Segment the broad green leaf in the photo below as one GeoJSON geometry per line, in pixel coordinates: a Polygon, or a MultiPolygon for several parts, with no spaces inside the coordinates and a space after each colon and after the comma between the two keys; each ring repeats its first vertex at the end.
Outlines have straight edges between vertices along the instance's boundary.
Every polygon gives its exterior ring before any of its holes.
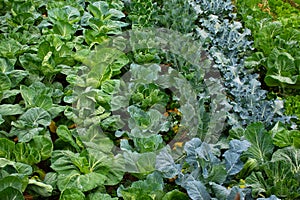
{"type": "Polygon", "coordinates": [[[0,73],[0,95],[3,91],[8,90],[11,88],[11,82],[7,75],[1,72],[0,73]]]}
{"type": "Polygon", "coordinates": [[[266,162],[270,160],[273,152],[274,147],[272,142],[272,138],[271,134],[266,131],[263,124],[259,122],[255,123],[248,126],[245,132],[245,138],[249,143],[250,141],[251,145],[248,149],[248,150],[243,153],[243,157],[253,158],[259,161],[261,164],[266,162]]]}
{"type": "Polygon", "coordinates": [[[245,62],[245,66],[248,68],[253,68],[258,66],[259,65],[263,64],[267,59],[262,52],[256,52],[254,53],[250,56],[251,57],[246,58],[245,62]]]}
{"type": "Polygon", "coordinates": [[[35,136],[41,134],[45,134],[45,129],[40,127],[36,128],[27,128],[26,122],[22,121],[13,122],[12,125],[19,127],[18,128],[14,127],[13,126],[9,134],[12,136],[17,136],[19,142],[28,142],[35,136]]]}
{"type": "Polygon", "coordinates": [[[245,181],[246,181],[246,185],[252,189],[252,196],[254,197],[258,197],[260,193],[265,193],[269,190],[268,185],[266,181],[261,172],[252,172],[252,174],[248,177],[247,177],[245,181]]]}
{"type": "Polygon", "coordinates": [[[16,95],[20,93],[20,91],[18,90],[16,90],[12,89],[14,90],[9,90],[3,91],[3,95],[1,100],[1,92],[0,95],[0,101],[4,99],[12,98],[16,96],[16,95]]]}
{"type": "Polygon", "coordinates": [[[12,3],[12,11],[14,14],[15,15],[23,13],[28,13],[33,12],[35,11],[35,7],[33,6],[32,2],[24,2],[22,3],[16,2],[15,1],[13,5],[12,3]]]}
{"type": "Polygon", "coordinates": [[[284,127],[282,123],[278,122],[277,122],[273,128],[271,129],[270,133],[272,133],[273,137],[273,141],[274,145],[275,145],[282,148],[282,147],[291,146],[293,142],[292,137],[292,132],[288,130],[284,127]]]}
{"type": "Polygon", "coordinates": [[[81,16],[81,15],[78,9],[74,7],[70,6],[65,6],[63,9],[64,11],[67,15],[67,19],[70,24],[73,24],[79,21],[81,16]]]}
{"type": "Polygon", "coordinates": [[[41,160],[45,160],[51,157],[51,156],[53,149],[53,144],[50,137],[44,136],[34,136],[32,140],[29,143],[30,147],[37,150],[41,156],[41,160]]]}
{"type": "Polygon", "coordinates": [[[79,147],[76,143],[73,137],[71,132],[68,128],[68,127],[64,125],[60,125],[56,130],[56,132],[59,137],[60,138],[65,142],[69,143],[70,144],[79,152],[80,152],[80,148],[79,147]]]}
{"type": "Polygon", "coordinates": [[[5,177],[1,179],[0,180],[0,191],[2,191],[7,188],[10,187],[15,189],[21,192],[22,192],[23,186],[22,180],[17,176],[9,176],[5,177]]]}
{"type": "Polygon", "coordinates": [[[0,58],[0,72],[5,73],[13,71],[14,67],[14,65],[13,60],[6,58],[0,58]]]}
{"type": "Polygon", "coordinates": [[[277,132],[273,139],[273,141],[274,145],[275,145],[282,148],[285,147],[291,146],[295,144],[295,140],[297,140],[300,132],[297,130],[284,130],[277,132]]]}
{"type": "Polygon", "coordinates": [[[212,182],[218,183],[220,184],[224,183],[228,174],[228,173],[224,166],[220,164],[221,165],[214,165],[209,173],[208,177],[206,179],[207,181],[212,182]]]}
{"type": "Polygon", "coordinates": [[[103,1],[98,1],[91,4],[90,4],[87,8],[93,15],[95,18],[103,19],[107,12],[108,12],[109,8],[109,6],[107,2],[103,1]]]}
{"type": "Polygon", "coordinates": [[[19,122],[20,121],[26,122],[24,123],[33,127],[37,127],[40,125],[45,126],[49,126],[51,122],[51,117],[48,112],[41,108],[32,108],[28,110],[19,118],[19,122]]]}
{"type": "Polygon", "coordinates": [[[1,57],[10,58],[15,58],[18,52],[22,47],[22,45],[17,41],[13,39],[5,39],[0,41],[1,45],[0,46],[0,55],[1,57]]]}
{"type": "Polygon", "coordinates": [[[15,16],[13,20],[22,26],[24,26],[33,25],[34,24],[34,20],[36,19],[34,19],[36,15],[34,15],[31,13],[22,13],[18,14],[17,16],[15,16]]]}
{"type": "Polygon", "coordinates": [[[186,189],[189,196],[192,200],[201,200],[212,199],[207,191],[206,187],[199,181],[193,180],[195,181],[189,181],[185,188],[186,189]]]}
{"type": "Polygon", "coordinates": [[[109,137],[103,133],[103,132],[100,127],[96,126],[92,126],[87,129],[80,130],[79,134],[82,141],[84,145],[88,148],[89,148],[103,152],[107,152],[107,153],[111,152],[111,151],[114,146],[113,141],[111,141],[109,137]]]}
{"type": "Polygon", "coordinates": [[[238,177],[245,177],[249,176],[252,171],[259,167],[259,163],[256,159],[250,158],[249,157],[244,165],[243,169],[239,172],[238,177]]]}
{"type": "Polygon", "coordinates": [[[184,193],[176,189],[177,190],[173,190],[167,193],[162,199],[163,200],[175,200],[173,199],[180,200],[189,200],[189,197],[184,193]]]}
{"type": "Polygon", "coordinates": [[[11,160],[15,157],[14,156],[13,152],[15,147],[15,143],[12,141],[6,138],[0,138],[0,157],[8,159],[12,159],[11,160]]]}
{"type": "Polygon", "coordinates": [[[37,57],[36,54],[29,53],[25,53],[19,57],[19,60],[23,68],[30,73],[39,75],[41,72],[41,64],[42,60],[37,57]]]}
{"type": "Polygon", "coordinates": [[[1,113],[0,115],[0,124],[4,123],[5,121],[2,117],[1,113]]]}
{"type": "Polygon", "coordinates": [[[4,104],[0,105],[0,114],[3,116],[12,115],[16,115],[23,114],[24,112],[22,108],[19,104],[4,104]]]}
{"type": "Polygon", "coordinates": [[[29,75],[29,72],[24,70],[14,70],[8,73],[7,74],[7,75],[11,81],[11,86],[12,88],[17,87],[22,80],[27,76],[29,75]]]}
{"type": "Polygon", "coordinates": [[[117,197],[113,198],[108,194],[101,193],[99,192],[94,192],[96,193],[92,193],[87,196],[87,200],[101,200],[99,199],[104,200],[118,200],[118,199],[117,197]]]}
{"type": "Polygon", "coordinates": [[[227,197],[230,193],[230,191],[225,187],[221,185],[217,184],[213,182],[210,183],[210,184],[214,193],[218,200],[227,200],[227,197]]]}
{"type": "Polygon", "coordinates": [[[83,151],[80,156],[77,152],[77,155],[70,151],[54,151],[51,158],[52,160],[51,168],[58,172],[58,180],[57,185],[61,190],[68,187],[74,187],[79,189],[82,191],[88,191],[93,189],[101,185],[114,185],[118,183],[122,178],[124,173],[124,164],[123,159],[119,156],[114,156],[113,154],[103,153],[95,150],[87,149],[90,151],[83,151]]]}
{"type": "Polygon", "coordinates": [[[57,184],[58,188],[62,191],[68,188],[76,188],[83,192],[89,191],[96,188],[97,187],[104,184],[106,177],[103,175],[98,173],[92,172],[91,172],[87,174],[81,174],[77,171],[71,171],[70,173],[66,174],[60,174],[58,175],[57,184]]]}
{"type": "Polygon", "coordinates": [[[60,20],[63,21],[68,22],[71,24],[78,22],[80,19],[80,13],[77,8],[73,7],[68,5],[62,8],[55,8],[51,9],[48,11],[48,15],[49,19],[53,22],[60,20]]]}
{"type": "Polygon", "coordinates": [[[73,164],[70,158],[70,157],[74,156],[73,157],[76,155],[72,152],[67,150],[58,151],[56,150],[52,152],[51,161],[51,165],[50,167],[58,173],[61,174],[66,174],[70,172],[71,171],[78,170],[78,168],[74,165],[73,164]]]}
{"type": "Polygon", "coordinates": [[[295,176],[291,170],[290,164],[283,160],[273,162],[269,162],[265,165],[263,165],[263,168],[267,176],[267,178],[266,178],[270,184],[270,189],[267,194],[269,195],[274,194],[279,197],[286,197],[292,199],[297,199],[300,195],[300,185],[299,181],[295,179],[295,176]]]}
{"type": "Polygon", "coordinates": [[[134,173],[147,173],[151,172],[155,170],[156,154],[153,152],[149,152],[141,154],[140,154],[136,152],[132,152],[128,151],[129,152],[124,152],[124,158],[126,163],[125,167],[126,171],[134,173]]]}
{"type": "Polygon", "coordinates": [[[138,80],[145,83],[146,84],[152,83],[154,81],[158,79],[158,72],[162,71],[161,70],[160,66],[156,64],[154,64],[146,66],[139,65],[135,64],[131,64],[131,68],[132,76],[133,79],[138,80]]]}
{"type": "Polygon", "coordinates": [[[89,22],[89,26],[95,31],[101,33],[102,31],[103,33],[106,27],[105,24],[101,19],[95,18],[90,18],[88,22],[89,22]]]}
{"type": "Polygon", "coordinates": [[[53,104],[52,107],[47,110],[50,115],[51,115],[51,119],[53,119],[59,115],[61,113],[66,110],[66,107],[64,106],[60,106],[56,104],[53,104]]]}
{"type": "Polygon", "coordinates": [[[19,162],[25,163],[30,165],[39,163],[41,160],[41,156],[38,150],[30,147],[27,143],[17,143],[14,150],[15,158],[16,156],[16,161],[19,162]]]}
{"type": "Polygon", "coordinates": [[[275,74],[276,73],[277,72],[271,72],[273,71],[271,70],[270,69],[270,74],[266,76],[265,79],[264,79],[268,86],[281,86],[286,84],[287,85],[294,85],[298,82],[299,78],[299,76],[295,76],[287,77],[285,76],[275,74]],[[274,73],[274,74],[276,75],[269,75],[272,73],[274,73]]]}
{"type": "Polygon", "coordinates": [[[49,42],[47,41],[43,41],[45,42],[40,43],[38,50],[37,56],[41,59],[43,60],[45,56],[47,56],[48,53],[54,51],[54,50],[53,46],[52,48],[49,42]]]}
{"type": "Polygon", "coordinates": [[[234,175],[238,173],[242,170],[244,164],[240,159],[241,154],[248,149],[251,145],[247,140],[239,141],[241,140],[238,140],[234,139],[230,141],[229,146],[230,147],[223,155],[225,158],[226,169],[228,174],[230,175],[234,175]]]}
{"type": "Polygon", "coordinates": [[[178,167],[175,163],[173,158],[170,153],[171,150],[166,148],[163,148],[158,155],[157,154],[155,168],[160,172],[161,172],[164,178],[173,178],[177,175],[178,175],[180,171],[178,167]]]}
{"type": "Polygon", "coordinates": [[[125,15],[122,11],[115,9],[111,9],[106,13],[112,16],[113,18],[120,19],[124,17],[125,17],[125,15]]]}
{"type": "MultiPolygon", "coordinates": [[[[108,40],[108,36],[105,35],[94,30],[89,29],[85,29],[83,33],[84,33],[84,37],[87,44],[89,44],[90,47],[94,46],[96,44],[100,44],[108,40]]],[[[86,61],[86,59],[83,60],[86,61]]]]}
{"type": "Polygon", "coordinates": [[[267,65],[268,70],[266,74],[265,81],[266,82],[268,86],[282,86],[287,84],[288,85],[295,85],[298,81],[298,84],[300,79],[299,76],[299,70],[295,65],[295,59],[287,52],[280,52],[276,47],[269,56],[268,58],[267,65]]]}
{"type": "Polygon", "coordinates": [[[129,61],[126,55],[122,52],[115,48],[103,47],[101,48],[99,47],[88,57],[92,59],[90,59],[85,61],[85,64],[90,67],[91,70],[88,74],[88,82],[89,82],[95,87],[99,87],[101,83],[107,80],[109,80],[112,75],[115,75],[120,73],[120,69],[129,62],[129,61]]]}
{"type": "Polygon", "coordinates": [[[51,97],[48,96],[50,95],[40,95],[36,97],[35,102],[35,106],[38,107],[42,108],[46,110],[47,110],[51,109],[52,105],[53,105],[51,97]]]}
{"type": "Polygon", "coordinates": [[[20,91],[23,99],[24,99],[26,107],[30,107],[34,106],[34,102],[36,97],[36,91],[32,89],[29,87],[22,85],[20,87],[20,91]]]}
{"type": "Polygon", "coordinates": [[[10,187],[9,187],[5,189],[0,192],[1,199],[4,200],[24,200],[23,193],[18,190],[14,188],[10,187]]]}
{"type": "Polygon", "coordinates": [[[280,160],[285,162],[286,164],[290,166],[292,172],[295,174],[300,172],[300,149],[296,149],[295,147],[285,147],[287,148],[280,149],[275,152],[272,156],[272,162],[280,161],[280,160]]]}
{"type": "Polygon", "coordinates": [[[51,188],[56,188],[57,178],[58,174],[57,176],[57,173],[53,172],[50,172],[46,173],[46,174],[43,182],[48,185],[50,185],[53,187],[51,188]]]}
{"type": "Polygon", "coordinates": [[[52,8],[54,9],[49,9],[47,13],[48,15],[49,20],[53,23],[55,23],[55,22],[60,20],[63,21],[67,21],[67,17],[66,12],[65,13],[62,9],[58,8],[52,8]]]}
{"type": "Polygon", "coordinates": [[[148,175],[146,179],[147,180],[138,180],[140,181],[133,182],[131,186],[126,188],[122,185],[118,188],[118,196],[123,198],[125,200],[138,199],[143,198],[141,199],[151,200],[160,199],[164,196],[163,187],[163,180],[159,173],[154,172],[154,173],[148,175]]]}
{"type": "Polygon", "coordinates": [[[88,151],[90,155],[89,160],[92,166],[91,169],[93,171],[104,174],[106,176],[105,185],[115,185],[119,183],[122,179],[124,174],[126,171],[125,165],[125,161],[122,155],[120,154],[114,156],[112,153],[103,153],[98,151],[94,149],[88,149],[88,151]],[[98,162],[99,160],[103,162],[99,163],[98,162]]]}
{"type": "Polygon", "coordinates": [[[134,145],[136,150],[137,151],[141,153],[150,152],[154,152],[158,150],[159,150],[159,148],[163,146],[163,140],[161,135],[151,135],[150,137],[138,138],[133,138],[134,145]]]}
{"type": "Polygon", "coordinates": [[[76,31],[72,25],[67,22],[62,21],[58,21],[54,24],[53,28],[53,32],[56,34],[61,35],[64,39],[69,40],[70,40],[72,36],[75,32],[76,31]]]}
{"type": "Polygon", "coordinates": [[[28,87],[23,85],[20,86],[21,95],[25,101],[26,105],[31,106],[36,106],[43,105],[43,103],[39,103],[39,105],[35,105],[37,101],[38,102],[42,102],[46,101],[44,99],[45,96],[48,96],[49,100],[53,94],[53,89],[49,87],[45,86],[46,85],[41,82],[38,81],[33,83],[28,87]],[[40,99],[42,100],[39,100],[40,99]]]}
{"type": "Polygon", "coordinates": [[[85,196],[84,193],[79,190],[80,189],[74,188],[68,188],[64,190],[63,190],[60,196],[60,200],[85,200],[85,196]]]}
{"type": "Polygon", "coordinates": [[[13,167],[19,175],[31,175],[32,173],[32,167],[29,165],[22,163],[11,161],[4,158],[0,158],[0,168],[5,168],[3,167],[9,166],[13,167]]]}
{"type": "Polygon", "coordinates": [[[51,117],[48,112],[41,108],[32,108],[28,110],[17,120],[18,121],[12,122],[13,127],[10,131],[10,135],[13,135],[18,136],[18,140],[21,142],[27,142],[31,140],[34,135],[38,135],[41,133],[45,133],[46,132],[45,127],[50,125],[51,121],[51,117]],[[40,125],[44,126],[43,128],[38,126],[40,125]]]}

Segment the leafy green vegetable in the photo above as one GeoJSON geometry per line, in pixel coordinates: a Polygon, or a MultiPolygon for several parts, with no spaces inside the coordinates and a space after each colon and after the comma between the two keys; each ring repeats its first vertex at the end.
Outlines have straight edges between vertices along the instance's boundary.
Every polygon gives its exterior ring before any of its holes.
{"type": "Polygon", "coordinates": [[[33,137],[45,131],[45,128],[50,125],[51,120],[51,116],[48,112],[41,108],[31,108],[21,115],[17,121],[13,122],[12,123],[13,127],[10,132],[11,136],[12,135],[18,136],[18,138],[20,142],[26,142],[30,141],[33,137]]]}
{"type": "Polygon", "coordinates": [[[64,190],[63,191],[61,194],[60,199],[63,200],[69,200],[73,199],[84,200],[85,198],[84,192],[83,194],[79,189],[73,188],[68,188],[64,190]]]}
{"type": "Polygon", "coordinates": [[[22,193],[23,189],[23,185],[22,181],[19,177],[15,176],[7,176],[1,179],[0,190],[1,191],[5,190],[7,188],[13,188],[17,190],[17,191],[21,191],[22,193]]]}
{"type": "Polygon", "coordinates": [[[164,196],[163,187],[163,180],[159,173],[152,173],[147,176],[146,180],[142,180],[132,183],[131,187],[125,188],[124,186],[120,186],[118,190],[118,196],[123,198],[125,200],[136,199],[140,198],[152,200],[160,199],[164,196]]]}
{"type": "Polygon", "coordinates": [[[101,199],[106,200],[116,200],[119,198],[115,197],[117,198],[113,198],[108,194],[101,193],[99,192],[94,192],[96,193],[92,193],[88,195],[87,199],[90,200],[95,200],[99,199],[103,200],[101,199]]]}
{"type": "Polygon", "coordinates": [[[9,104],[2,104],[4,105],[0,105],[0,113],[2,116],[11,115],[16,115],[23,114],[24,111],[23,110],[21,106],[16,104],[15,105],[9,104]]]}
{"type": "Polygon", "coordinates": [[[119,157],[114,158],[112,155],[107,155],[104,153],[92,151],[88,152],[76,153],[76,154],[70,151],[65,150],[63,151],[53,151],[51,168],[55,170],[58,174],[57,185],[61,191],[67,188],[76,188],[84,192],[89,191],[101,185],[105,184],[112,185],[117,183],[121,179],[123,174],[122,169],[120,166],[121,158],[119,157]]]}
{"type": "MultiPolygon", "coordinates": [[[[79,146],[74,139],[72,135],[72,133],[68,128],[68,127],[64,125],[61,125],[57,127],[56,132],[59,138],[60,138],[65,142],[72,144],[70,145],[72,146],[79,152],[80,152],[80,148],[79,146]]],[[[91,138],[93,138],[92,136],[91,138]]]]}
{"type": "Polygon", "coordinates": [[[263,177],[262,173],[258,172],[254,172],[246,179],[246,183],[253,188],[252,193],[254,197],[258,196],[261,193],[265,193],[268,195],[274,194],[279,197],[296,198],[299,196],[299,182],[293,178],[293,174],[290,170],[290,168],[285,161],[276,161],[274,162],[270,162],[264,165],[263,169],[266,174],[267,180],[263,177]]]}
{"type": "Polygon", "coordinates": [[[286,98],[285,105],[285,111],[286,115],[297,116],[298,120],[298,124],[299,123],[300,115],[300,95],[297,95],[293,96],[289,96],[286,98]]]}
{"type": "Polygon", "coordinates": [[[9,169],[10,166],[12,169],[11,175],[12,173],[12,175],[17,174],[17,175],[22,177],[23,176],[27,176],[32,174],[32,170],[33,171],[31,166],[23,163],[11,161],[4,158],[0,158],[0,168],[2,168],[2,169],[6,167],[9,169]]]}
{"type": "Polygon", "coordinates": [[[299,82],[300,78],[299,77],[299,70],[296,66],[300,62],[295,59],[289,54],[285,52],[281,52],[276,49],[274,49],[270,54],[267,61],[267,66],[268,71],[266,74],[265,81],[268,86],[279,86],[283,87],[286,85],[293,86],[297,88],[300,83],[299,82]]]}
{"type": "Polygon", "coordinates": [[[272,160],[270,160],[274,162],[279,161],[283,161],[291,167],[290,171],[295,174],[299,173],[300,169],[300,163],[299,165],[300,155],[300,151],[299,149],[295,149],[295,147],[285,147],[287,148],[280,149],[275,152],[272,157],[272,160]]]}
{"type": "Polygon", "coordinates": [[[243,157],[252,158],[256,159],[259,163],[264,163],[270,160],[273,152],[274,146],[272,142],[272,138],[271,134],[266,131],[263,124],[261,123],[256,123],[249,125],[245,131],[244,135],[245,139],[251,143],[251,145],[248,149],[248,150],[243,153],[243,157]]]}
{"type": "Polygon", "coordinates": [[[24,198],[21,192],[14,188],[10,187],[9,187],[1,191],[0,192],[0,196],[5,200],[18,199],[23,200],[24,198]]]}
{"type": "Polygon", "coordinates": [[[273,134],[273,144],[277,146],[282,148],[285,147],[294,145],[295,147],[299,147],[298,144],[298,138],[299,134],[300,134],[298,130],[287,130],[283,124],[279,122],[271,129],[273,130],[269,131],[273,134]]]}
{"type": "Polygon", "coordinates": [[[184,193],[177,190],[174,190],[169,192],[161,199],[164,200],[170,200],[174,199],[183,200],[187,200],[189,199],[187,195],[184,193]]]}
{"type": "Polygon", "coordinates": [[[267,1],[255,0],[236,1],[222,0],[185,1],[181,0],[130,0],[84,1],[80,0],[54,1],[0,0],[0,193],[1,199],[109,199],[217,199],[224,200],[254,198],[268,196],[259,199],[299,199],[299,192],[299,151],[300,143],[297,116],[298,99],[287,95],[297,94],[299,86],[299,8],[296,1],[271,0],[267,1]],[[286,109],[285,116],[283,110],[283,102],[286,109]],[[230,137],[226,138],[228,129],[230,137]]]}

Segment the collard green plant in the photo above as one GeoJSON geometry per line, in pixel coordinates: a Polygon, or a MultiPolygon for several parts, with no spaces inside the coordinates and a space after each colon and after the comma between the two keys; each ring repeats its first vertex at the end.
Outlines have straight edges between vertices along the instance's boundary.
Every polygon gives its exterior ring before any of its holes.
{"type": "Polygon", "coordinates": [[[248,28],[251,29],[254,39],[254,46],[257,51],[249,57],[247,59],[246,65],[261,70],[263,67],[267,72],[264,80],[267,85],[273,87],[278,87],[282,89],[284,93],[288,93],[292,94],[293,92],[288,90],[288,88],[299,89],[299,78],[298,80],[299,73],[298,69],[293,66],[298,65],[299,51],[299,30],[298,26],[299,16],[299,11],[287,3],[281,1],[273,0],[269,2],[263,2],[257,1],[256,3],[252,1],[237,2],[238,12],[244,20],[248,28]],[[284,7],[287,12],[281,12],[284,7]]]}
{"type": "Polygon", "coordinates": [[[175,180],[177,184],[186,189],[187,193],[191,199],[207,199],[215,197],[222,199],[229,199],[238,192],[240,192],[242,196],[247,191],[243,191],[235,187],[232,189],[227,189],[224,184],[226,184],[226,179],[240,172],[243,167],[243,163],[240,159],[241,154],[249,148],[250,144],[248,141],[233,140],[229,142],[230,147],[225,152],[222,156],[225,160],[220,159],[221,150],[219,145],[211,145],[204,142],[197,138],[195,138],[185,144],[184,149],[186,154],[178,160],[174,160],[171,155],[172,155],[171,149],[165,148],[158,155],[156,161],[156,169],[161,172],[163,177],[168,178],[179,177],[175,180]],[[214,191],[214,193],[208,192],[210,191],[214,191]]]}
{"type": "Polygon", "coordinates": [[[81,154],[76,154],[66,150],[67,151],[54,151],[52,157],[52,163],[51,168],[58,173],[57,182],[58,188],[62,191],[68,188],[76,188],[83,192],[89,191],[98,187],[105,184],[109,185],[113,185],[119,182],[122,177],[123,172],[122,171],[122,157],[115,157],[112,155],[106,155],[106,154],[97,152],[94,150],[83,151],[81,154]]]}

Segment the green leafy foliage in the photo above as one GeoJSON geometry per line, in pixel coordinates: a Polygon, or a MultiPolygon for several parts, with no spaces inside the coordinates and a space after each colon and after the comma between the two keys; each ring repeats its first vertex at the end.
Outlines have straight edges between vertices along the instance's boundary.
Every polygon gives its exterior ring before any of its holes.
{"type": "Polygon", "coordinates": [[[135,182],[128,188],[124,188],[124,186],[121,186],[118,190],[118,196],[121,197],[126,200],[133,199],[141,198],[146,199],[153,200],[162,198],[164,194],[163,189],[163,180],[159,173],[154,173],[147,176],[146,180],[143,180],[135,182]]]}
{"type": "Polygon", "coordinates": [[[249,141],[252,144],[249,148],[243,155],[248,158],[252,158],[256,159],[259,163],[263,163],[269,160],[270,160],[274,147],[271,136],[265,129],[263,124],[261,123],[257,123],[248,126],[244,133],[245,139],[249,141]]]}
{"type": "Polygon", "coordinates": [[[299,162],[300,134],[297,128],[298,119],[284,116],[282,111],[283,103],[280,98],[284,98],[285,114],[299,117],[299,96],[291,96],[299,90],[299,6],[296,1],[236,1],[237,11],[231,1],[215,0],[192,1],[176,0],[157,1],[135,0],[114,0],[92,1],[72,0],[62,1],[0,0],[0,199],[86,199],[90,200],[143,199],[161,200],[182,199],[218,199],[223,200],[256,198],[261,199],[299,199],[299,162]],[[279,96],[276,101],[266,99],[273,96],[279,96]],[[228,125],[224,131],[221,123],[226,121],[228,125]],[[261,86],[273,92],[261,90],[261,86]],[[267,85],[259,83],[263,79],[267,85]]]}
{"type": "Polygon", "coordinates": [[[285,105],[285,113],[288,115],[297,116],[298,120],[297,120],[299,124],[300,114],[300,95],[295,95],[297,96],[289,96],[286,98],[285,105]]]}
{"type": "MultiPolygon", "coordinates": [[[[247,59],[246,66],[258,68],[264,67],[267,72],[264,80],[267,85],[272,87],[276,86],[284,89],[287,88],[294,88],[299,89],[299,69],[294,66],[298,66],[299,52],[299,10],[293,7],[289,3],[279,0],[273,0],[269,1],[237,1],[238,11],[247,26],[252,32],[254,39],[254,46],[257,51],[247,59]]],[[[287,89],[286,93],[290,93],[287,89]]]]}
{"type": "Polygon", "coordinates": [[[266,131],[262,123],[254,123],[256,124],[249,125],[244,132],[244,136],[251,144],[247,151],[244,152],[242,156],[242,160],[247,160],[243,168],[239,173],[239,177],[245,179],[246,185],[252,188],[252,194],[255,198],[263,194],[269,196],[273,194],[280,198],[294,199],[298,197],[299,184],[298,179],[299,169],[298,165],[299,161],[299,151],[298,147],[294,145],[293,140],[298,138],[296,130],[287,130],[281,123],[277,123],[270,131],[266,131]]]}

